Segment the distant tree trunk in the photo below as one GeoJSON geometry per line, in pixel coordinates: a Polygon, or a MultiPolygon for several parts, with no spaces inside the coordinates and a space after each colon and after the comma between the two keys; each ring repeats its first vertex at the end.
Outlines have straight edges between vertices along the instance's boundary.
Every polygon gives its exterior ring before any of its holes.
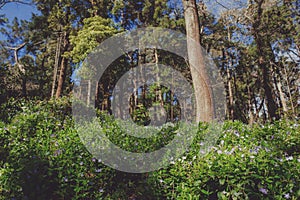
{"type": "Polygon", "coordinates": [[[57,45],[56,50],[55,61],[53,75],[51,94],[51,98],[55,97],[54,96],[56,83],[57,77],[57,75],[59,63],[61,56],[61,52],[60,52],[62,40],[62,36],[60,35],[57,39],[57,45]]]}
{"type": "Polygon", "coordinates": [[[291,106],[292,112],[294,117],[296,116],[294,104],[293,106],[293,98],[291,92],[290,83],[288,75],[285,64],[283,65],[284,71],[284,77],[287,87],[289,98],[291,106]]]}
{"type": "Polygon", "coordinates": [[[189,62],[195,92],[196,104],[197,107],[196,112],[196,121],[204,121],[208,122],[213,120],[214,115],[212,97],[210,89],[208,85],[208,77],[205,70],[205,65],[201,47],[200,42],[199,19],[196,2],[195,0],[182,0],[184,8],[184,14],[186,26],[187,39],[187,43],[189,62]]]}
{"type": "MultiPolygon", "coordinates": [[[[67,68],[67,59],[64,57],[62,57],[61,60],[59,77],[58,82],[56,93],[56,98],[60,98],[61,94],[62,96],[63,87],[64,81],[65,83],[67,68]]],[[[67,33],[65,32],[63,40],[63,49],[64,49],[62,53],[66,51],[68,47],[67,33]]]]}
{"type": "Polygon", "coordinates": [[[39,90],[40,96],[41,94],[44,99],[46,92],[45,94],[44,87],[45,83],[44,76],[45,70],[46,72],[45,65],[46,57],[44,54],[43,57],[42,62],[40,66],[41,66],[41,70],[43,73],[43,74],[39,76],[39,90]]]}
{"type": "Polygon", "coordinates": [[[234,120],[234,107],[233,102],[234,104],[233,93],[232,80],[230,72],[230,68],[232,65],[230,58],[228,54],[224,48],[223,50],[223,59],[227,61],[227,63],[226,65],[224,61],[223,68],[223,69],[226,68],[227,81],[228,99],[227,109],[228,111],[227,115],[228,119],[234,120]]]}
{"type": "Polygon", "coordinates": [[[99,81],[96,81],[95,90],[95,107],[98,107],[99,101],[99,81]]]}
{"type": "Polygon", "coordinates": [[[253,105],[252,107],[252,103],[251,99],[252,101],[252,97],[251,93],[252,94],[248,83],[247,85],[248,101],[248,118],[249,116],[248,121],[248,122],[251,126],[252,125],[254,121],[253,108],[252,110],[253,105]]]}
{"type": "Polygon", "coordinates": [[[88,84],[87,95],[87,106],[91,105],[90,104],[91,95],[91,91],[92,85],[91,80],[88,80],[88,84]]]}
{"type": "Polygon", "coordinates": [[[270,73],[271,71],[270,66],[267,65],[267,60],[265,60],[265,58],[272,55],[269,54],[270,50],[269,43],[266,43],[265,38],[267,36],[264,36],[260,29],[262,21],[263,9],[262,4],[263,6],[264,0],[258,0],[257,3],[257,13],[255,19],[255,23],[254,21],[252,32],[253,30],[254,39],[256,43],[259,56],[258,59],[258,64],[259,66],[262,70],[262,76],[264,92],[266,97],[266,101],[267,109],[269,116],[270,120],[272,121],[275,119],[279,119],[279,117],[277,111],[278,108],[276,103],[274,99],[275,95],[274,90],[271,83],[270,73]]]}

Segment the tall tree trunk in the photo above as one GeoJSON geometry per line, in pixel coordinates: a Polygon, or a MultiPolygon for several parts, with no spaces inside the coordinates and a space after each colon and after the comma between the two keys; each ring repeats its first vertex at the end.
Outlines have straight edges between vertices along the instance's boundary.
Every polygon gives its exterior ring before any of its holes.
{"type": "Polygon", "coordinates": [[[66,71],[67,67],[66,58],[62,58],[60,72],[58,82],[56,93],[56,98],[60,98],[62,94],[63,89],[63,85],[65,81],[66,75],[66,71]]]}
{"type": "MultiPolygon", "coordinates": [[[[254,39],[256,43],[259,56],[258,59],[258,64],[262,71],[264,93],[265,93],[267,109],[269,116],[270,120],[272,121],[275,119],[279,119],[278,113],[277,112],[278,108],[276,103],[274,99],[275,97],[274,89],[273,89],[270,76],[271,72],[271,71],[268,65],[269,62],[264,59],[272,55],[270,55],[269,43],[265,41],[266,38],[261,31],[261,27],[263,11],[263,7],[262,6],[264,2],[264,0],[258,0],[257,3],[257,12],[253,26],[252,32],[253,30],[254,39]]],[[[271,59],[270,57],[268,58],[271,59]]]]}
{"type": "MultiPolygon", "coordinates": [[[[67,68],[67,59],[64,57],[62,57],[61,60],[61,64],[58,82],[56,93],[56,98],[60,98],[61,94],[62,96],[63,87],[64,81],[65,83],[67,68]]],[[[68,46],[68,43],[67,34],[65,31],[63,41],[63,49],[62,54],[67,50],[68,46]]]]}
{"type": "Polygon", "coordinates": [[[289,100],[290,102],[293,115],[294,118],[296,116],[295,109],[293,101],[292,93],[291,92],[290,83],[288,75],[285,64],[283,64],[284,72],[284,77],[287,87],[289,98],[289,100]]]}
{"type": "Polygon", "coordinates": [[[59,63],[61,56],[61,51],[60,53],[61,49],[62,37],[60,34],[59,37],[57,39],[56,53],[55,57],[55,61],[53,75],[52,85],[51,94],[51,98],[53,98],[55,93],[55,89],[57,77],[57,75],[59,63]]]}
{"type": "Polygon", "coordinates": [[[196,107],[197,105],[196,112],[196,122],[203,121],[209,122],[213,120],[214,115],[213,108],[212,96],[211,91],[208,85],[208,77],[205,70],[205,65],[201,47],[200,42],[199,19],[197,7],[195,0],[182,0],[184,8],[184,14],[186,26],[187,40],[188,56],[191,73],[193,81],[194,91],[195,89],[196,107]]]}
{"type": "Polygon", "coordinates": [[[87,106],[90,106],[91,95],[91,91],[92,85],[91,80],[88,80],[88,84],[87,95],[87,106]]]}
{"type": "Polygon", "coordinates": [[[261,66],[263,74],[263,82],[264,94],[265,92],[268,113],[271,120],[272,121],[273,119],[277,119],[279,118],[277,112],[277,105],[274,99],[273,93],[273,88],[271,85],[270,76],[269,78],[270,72],[270,71],[268,67],[263,60],[263,56],[260,56],[260,58],[259,65],[261,66]]]}
{"type": "Polygon", "coordinates": [[[248,83],[247,85],[248,101],[248,122],[251,126],[253,124],[254,120],[253,110],[252,107],[253,107],[252,104],[252,98],[251,94],[252,94],[248,83]]]}
{"type": "Polygon", "coordinates": [[[45,67],[46,56],[44,54],[43,57],[41,65],[41,71],[43,72],[42,77],[40,74],[39,79],[39,90],[38,90],[40,94],[41,96],[42,94],[42,98],[44,98],[46,93],[45,94],[44,87],[45,83],[44,78],[45,74],[44,76],[46,70],[45,67]]]}

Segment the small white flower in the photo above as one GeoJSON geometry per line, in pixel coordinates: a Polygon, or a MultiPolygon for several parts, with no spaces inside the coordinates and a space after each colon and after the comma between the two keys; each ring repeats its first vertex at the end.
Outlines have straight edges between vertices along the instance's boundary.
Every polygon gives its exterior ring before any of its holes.
{"type": "Polygon", "coordinates": [[[290,198],[290,194],[288,193],[284,195],[285,200],[286,199],[289,199],[290,198]]]}
{"type": "Polygon", "coordinates": [[[200,151],[201,154],[205,154],[206,153],[205,150],[200,150],[200,151]]]}
{"type": "Polygon", "coordinates": [[[293,160],[293,156],[288,156],[290,157],[286,157],[286,160],[293,160]]]}
{"type": "Polygon", "coordinates": [[[259,188],[259,191],[264,194],[268,194],[268,190],[264,188],[259,188]]]}

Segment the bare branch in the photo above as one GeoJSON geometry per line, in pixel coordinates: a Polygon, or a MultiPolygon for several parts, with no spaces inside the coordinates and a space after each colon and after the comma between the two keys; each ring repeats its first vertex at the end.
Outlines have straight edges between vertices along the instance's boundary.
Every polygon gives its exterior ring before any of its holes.
{"type": "Polygon", "coordinates": [[[18,67],[20,71],[21,71],[24,75],[26,71],[23,64],[19,62],[18,52],[23,48],[24,48],[27,43],[24,43],[16,47],[5,47],[7,48],[14,51],[14,55],[15,63],[18,67]]]}
{"type": "Polygon", "coordinates": [[[227,10],[230,10],[230,8],[229,8],[223,4],[221,3],[217,0],[215,0],[216,3],[227,10]]]}

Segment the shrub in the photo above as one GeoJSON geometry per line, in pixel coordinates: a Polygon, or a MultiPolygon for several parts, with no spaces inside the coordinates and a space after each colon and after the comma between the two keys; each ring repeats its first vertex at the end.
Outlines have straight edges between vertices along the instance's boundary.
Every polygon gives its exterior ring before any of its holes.
{"type": "Polygon", "coordinates": [[[300,190],[299,186],[300,178],[300,171],[299,164],[300,160],[299,153],[300,139],[300,130],[298,125],[291,122],[285,122],[281,121],[274,124],[268,124],[264,126],[259,126],[251,127],[238,122],[226,122],[223,126],[223,134],[216,145],[212,147],[211,151],[207,154],[203,156],[196,154],[202,141],[194,141],[193,150],[168,168],[152,173],[149,182],[159,188],[157,195],[163,199],[286,199],[298,199],[300,196],[300,190]]]}
{"type": "MultiPolygon", "coordinates": [[[[87,151],[74,127],[74,123],[71,116],[70,103],[66,98],[58,101],[40,102],[34,101],[19,103],[15,112],[10,105],[6,115],[8,120],[0,123],[0,199],[126,199],[298,199],[300,195],[299,181],[300,169],[299,165],[300,159],[299,151],[300,141],[300,127],[296,121],[279,121],[273,124],[249,126],[238,122],[225,122],[222,126],[222,132],[216,144],[204,155],[202,151],[204,137],[208,134],[208,124],[201,123],[197,134],[188,152],[165,169],[161,169],[151,173],[135,174],[121,172],[105,166],[87,151]]],[[[166,125],[162,131],[165,133],[149,139],[139,139],[125,134],[112,117],[98,112],[98,119],[110,140],[125,150],[136,152],[146,152],[161,148],[171,140],[178,127],[166,125]]]]}

